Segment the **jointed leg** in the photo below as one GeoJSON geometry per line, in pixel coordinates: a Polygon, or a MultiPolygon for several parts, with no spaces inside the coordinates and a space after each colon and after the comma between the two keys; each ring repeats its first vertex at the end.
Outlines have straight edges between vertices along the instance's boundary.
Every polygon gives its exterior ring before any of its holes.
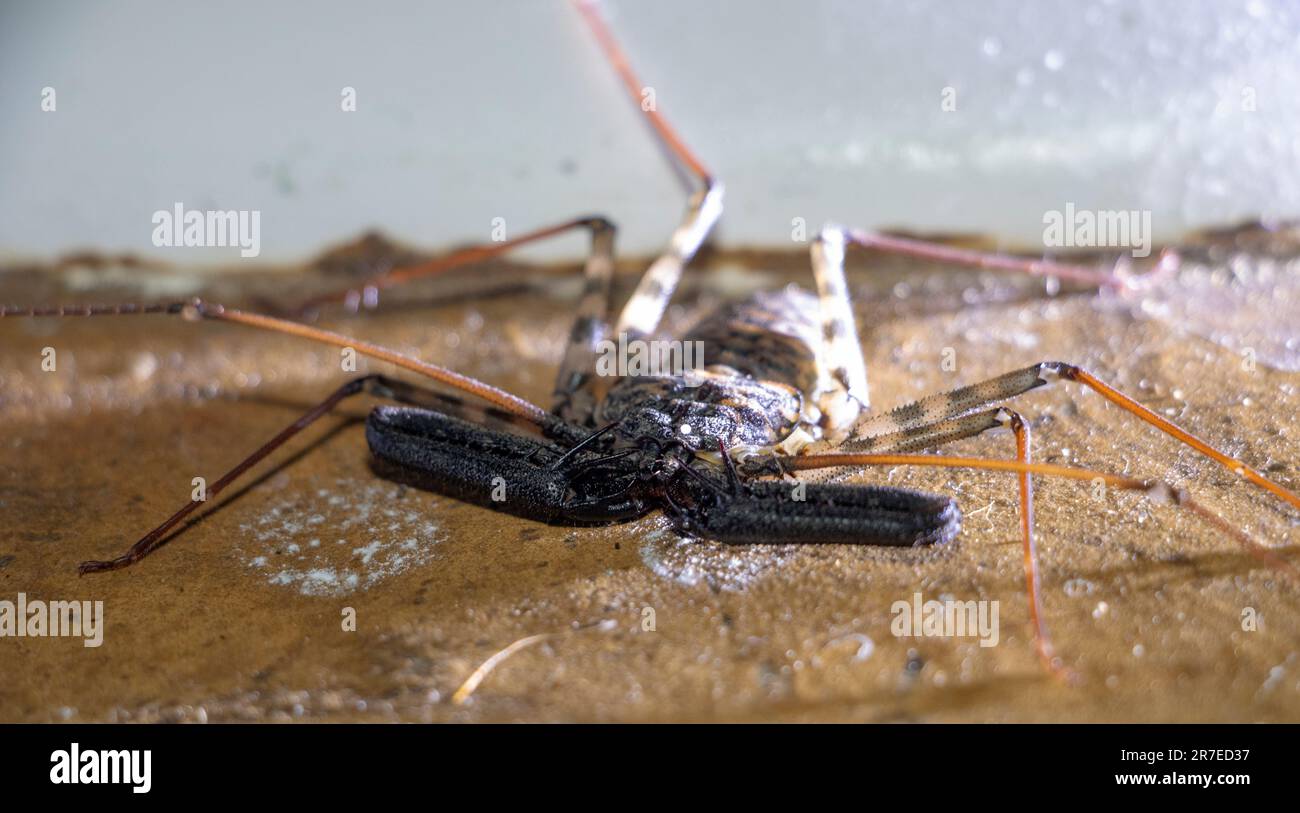
{"type": "Polygon", "coordinates": [[[420,265],[402,268],[368,278],[360,287],[344,289],[312,298],[290,312],[302,315],[314,314],[324,305],[341,302],[349,312],[378,307],[379,291],[498,256],[518,247],[581,229],[591,232],[591,248],[584,270],[585,287],[564,358],[557,374],[554,412],[573,422],[585,423],[593,411],[596,399],[586,389],[592,385],[591,375],[595,361],[595,346],[609,331],[607,320],[614,256],[615,225],[604,217],[593,216],[574,219],[534,231],[513,239],[494,244],[470,247],[420,265]]]}
{"type": "MultiPolygon", "coordinates": [[[[1123,277],[1091,268],[1043,260],[1035,260],[957,248],[919,240],[891,236],[864,230],[851,230],[846,233],[849,241],[861,247],[948,264],[978,268],[1014,271],[1039,276],[1047,276],[1102,287],[1123,288],[1130,284],[1123,277]]],[[[1176,252],[1166,248],[1160,255],[1154,273],[1166,274],[1176,269],[1180,260],[1176,252]]]]}
{"type": "Polygon", "coordinates": [[[564,357],[556,378],[553,412],[575,423],[585,423],[594,410],[596,398],[588,390],[592,383],[596,346],[608,332],[608,311],[614,260],[615,225],[606,218],[594,216],[575,219],[534,231],[511,240],[489,245],[471,247],[421,265],[399,269],[367,280],[361,288],[335,292],[312,299],[300,308],[298,312],[310,312],[329,302],[343,302],[349,311],[378,306],[378,290],[393,287],[415,279],[430,277],[462,266],[489,259],[521,246],[584,228],[591,232],[591,247],[584,270],[584,289],[564,357]]]}
{"type": "MultiPolygon", "coordinates": [[[[996,407],[953,417],[941,417],[929,422],[920,422],[882,434],[848,440],[838,444],[823,441],[809,445],[805,453],[816,454],[830,451],[879,454],[926,451],[954,441],[975,436],[992,429],[1008,426],[1011,412],[1001,407],[996,407]]],[[[816,475],[818,479],[837,479],[836,475],[827,472],[816,475]]]]}
{"type": "Polygon", "coordinates": [[[598,398],[594,390],[597,345],[609,334],[608,316],[614,257],[614,227],[608,223],[602,228],[592,228],[592,249],[585,268],[583,293],[556,379],[552,412],[573,423],[586,424],[594,413],[598,398]]]}
{"type": "Polygon", "coordinates": [[[364,392],[408,403],[422,403],[426,394],[420,389],[401,381],[380,375],[368,375],[356,378],[344,384],[243,460],[208,487],[204,500],[192,500],[137,542],[125,553],[111,560],[82,562],[78,569],[81,575],[124,568],[141,560],[163,544],[165,535],[210,498],[216,496],[243,474],[293,437],[332,410],[347,398],[364,392]]]}
{"type": "MultiPolygon", "coordinates": [[[[593,412],[596,398],[588,391],[594,366],[594,347],[608,330],[604,322],[612,264],[613,228],[602,218],[581,218],[535,231],[503,243],[467,249],[422,265],[399,269],[370,279],[360,288],[337,292],[313,299],[304,306],[305,311],[326,303],[342,301],[351,309],[376,306],[379,290],[498,255],[515,247],[584,227],[592,229],[593,248],[587,266],[587,288],[557,380],[555,412],[569,420],[584,421],[593,412]]],[[[654,106],[641,105],[647,119],[676,166],[700,186],[691,197],[685,217],[673,234],[669,246],[649,268],[619,315],[614,333],[627,333],[634,338],[654,333],[685,266],[690,261],[722,212],[723,188],[654,106]]],[[[641,104],[642,86],[593,1],[576,3],[607,59],[634,101],[641,104]]]]}
{"type": "Polygon", "coordinates": [[[822,333],[818,349],[818,366],[826,380],[819,382],[820,395],[818,406],[829,420],[828,425],[834,435],[845,431],[855,423],[860,413],[869,407],[869,394],[866,368],[859,342],[844,270],[845,233],[837,227],[826,227],[815,239],[811,248],[811,261],[818,294],[822,333]]]}
{"type": "Polygon", "coordinates": [[[783,471],[807,471],[836,466],[914,466],[1016,472],[1020,482],[1020,516],[1024,547],[1024,569],[1038,655],[1050,672],[1065,674],[1055,658],[1041,608],[1036,545],[1033,530],[1033,499],[1030,475],[1038,474],[1090,481],[1100,480],[1110,488],[1141,492],[1190,511],[1238,543],[1256,558],[1300,580],[1300,572],[1244,532],[1193,500],[1187,492],[1159,481],[1147,481],[1098,471],[1048,464],[1031,463],[1028,427],[1018,414],[1007,412],[1008,419],[1017,439],[1017,461],[931,455],[844,453],[809,454],[780,460],[772,459],[764,473],[783,471]]]}
{"type": "MultiPolygon", "coordinates": [[[[1033,518],[1032,473],[1039,472],[1080,478],[1085,472],[1056,466],[1036,467],[1032,464],[1029,427],[1018,413],[1002,408],[973,412],[979,407],[1009,398],[1047,383],[1046,374],[1080,382],[1127,410],[1295,505],[1294,495],[1164,419],[1076,366],[1047,362],[948,393],[929,397],[886,414],[865,419],[855,430],[854,438],[841,445],[839,452],[798,456],[773,462],[773,466],[788,471],[810,471],[837,465],[916,465],[1016,470],[1020,489],[1020,514],[1026,587],[1038,654],[1049,670],[1059,671],[1042,611],[1033,518]],[[1017,437],[1017,464],[965,458],[907,456],[896,452],[931,448],[1008,423],[1017,437]]],[[[1156,492],[1187,508],[1234,538],[1255,556],[1294,573],[1293,569],[1239,530],[1190,499],[1185,493],[1163,484],[1089,472],[1093,476],[1122,489],[1156,492]]]]}
{"type": "Polygon", "coordinates": [[[579,0],[577,5],[608,61],[620,78],[633,101],[638,105],[679,170],[700,186],[690,199],[686,214],[672,236],[670,244],[645,273],[633,295],[623,308],[615,327],[615,334],[627,333],[630,338],[638,338],[655,332],[685,266],[692,258],[722,212],[723,187],[685,143],[653,104],[646,106],[642,99],[643,86],[631,68],[626,56],[602,18],[595,2],[579,0]]]}
{"type": "MultiPolygon", "coordinates": [[[[1035,636],[1036,649],[1041,660],[1049,670],[1057,670],[1048,631],[1042,612],[1040,596],[1040,584],[1034,526],[1032,476],[1028,470],[1021,470],[1018,474],[1020,504],[1019,513],[1023,546],[1023,563],[1025,574],[1027,598],[1035,636]]],[[[1003,410],[1016,439],[1017,461],[1026,465],[1032,464],[1031,437],[1029,427],[1020,414],[1013,411],[1003,410]]]]}
{"type": "Polygon", "coordinates": [[[593,255],[599,251],[596,243],[600,234],[613,229],[612,224],[602,216],[576,218],[532,231],[518,237],[500,242],[469,247],[418,265],[403,267],[369,277],[358,286],[334,291],[311,298],[289,312],[297,316],[313,315],[326,305],[341,303],[348,312],[376,308],[379,303],[379,292],[414,280],[432,277],[454,269],[493,258],[519,247],[586,228],[592,232],[593,255]]]}
{"type": "Polygon", "coordinates": [[[708,186],[692,196],[684,219],[674,232],[669,246],[652,264],[645,273],[631,297],[621,311],[615,330],[616,334],[626,333],[630,339],[646,336],[655,332],[680,278],[685,265],[690,261],[722,212],[723,187],[717,183],[710,182],[708,186]]]}
{"type": "Polygon", "coordinates": [[[910,466],[1028,473],[1092,481],[1101,480],[1106,486],[1122,490],[1146,493],[1161,501],[1168,502],[1187,509],[1239,543],[1250,553],[1273,567],[1285,570],[1300,579],[1300,572],[1242,531],[1192,499],[1187,491],[1158,480],[1144,480],[1111,473],[1060,465],[969,457],[928,455],[851,453],[830,452],[751,462],[745,467],[748,475],[779,474],[842,466],[910,466]]]}
{"type": "MultiPolygon", "coordinates": [[[[1077,266],[984,253],[831,225],[823,228],[811,247],[812,266],[819,296],[823,333],[820,363],[823,373],[821,407],[830,417],[831,438],[848,428],[869,405],[867,375],[860,348],[844,271],[846,245],[852,244],[872,249],[959,265],[1020,271],[1025,273],[1054,276],[1101,285],[1124,285],[1120,278],[1077,266]]],[[[949,404],[932,402],[922,414],[910,413],[902,415],[876,416],[854,426],[853,437],[860,438],[906,428],[901,419],[929,423],[957,413],[943,411],[949,404]]],[[[1167,270],[1177,265],[1177,254],[1167,251],[1161,255],[1160,268],[1167,270]]]]}
{"type": "Polygon", "coordinates": [[[1001,402],[1058,379],[1073,381],[1084,385],[1135,416],[1219,463],[1232,472],[1252,482],[1295,507],[1300,508],[1300,496],[1270,480],[1243,462],[1217,449],[1075,365],[1050,361],[1040,363],[946,393],[927,397],[889,412],[865,418],[851,432],[850,442],[861,441],[872,437],[902,432],[948,418],[963,415],[990,404],[1001,402]]]}
{"type": "Polygon", "coordinates": [[[1008,411],[1000,407],[916,425],[891,433],[847,441],[837,447],[838,451],[885,453],[931,450],[943,444],[977,435],[990,429],[1006,426],[1008,411]]]}
{"type": "Polygon", "coordinates": [[[179,315],[189,320],[207,318],[231,322],[299,337],[342,348],[349,348],[360,354],[388,362],[436,381],[460,392],[478,397],[496,409],[544,429],[556,426],[561,422],[541,408],[519,397],[481,381],[368,342],[288,320],[229,308],[195,299],[187,302],[143,306],[131,304],[110,306],[0,307],[0,318],[19,316],[89,316],[155,314],[179,315]]]}
{"type": "Polygon", "coordinates": [[[977,410],[1047,384],[1036,365],[944,393],[934,394],[884,413],[864,416],[853,428],[848,439],[841,447],[847,450],[879,450],[872,442],[882,438],[901,436],[977,410]]]}
{"type": "Polygon", "coordinates": [[[392,363],[467,393],[474,395],[507,412],[543,427],[553,422],[553,418],[538,406],[505,391],[442,367],[427,363],[374,344],[302,324],[263,315],[230,309],[208,303],[196,302],[192,307],[196,316],[223,320],[297,336],[344,348],[351,348],[358,353],[392,363]]]}
{"type": "MultiPolygon", "coordinates": [[[[1002,406],[952,418],[944,418],[930,424],[920,424],[892,433],[847,442],[840,447],[844,453],[862,452],[891,453],[932,449],[940,445],[980,434],[990,429],[1005,426],[1010,427],[1015,437],[1018,463],[1029,465],[1032,461],[1030,428],[1020,414],[1002,406]]],[[[1040,589],[1033,515],[1033,490],[1030,470],[1017,471],[1019,484],[1019,512],[1027,595],[1038,654],[1045,665],[1052,670],[1056,670],[1048,631],[1041,610],[1040,589]]]]}

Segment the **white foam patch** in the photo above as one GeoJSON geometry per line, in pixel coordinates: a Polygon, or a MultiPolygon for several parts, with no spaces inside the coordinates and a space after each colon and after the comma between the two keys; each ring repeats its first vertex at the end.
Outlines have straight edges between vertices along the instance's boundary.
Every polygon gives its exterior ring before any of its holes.
{"type": "Polygon", "coordinates": [[[779,570],[791,555],[789,547],[762,545],[730,545],[680,536],[668,528],[660,528],[646,534],[638,552],[644,564],[659,577],[687,586],[704,584],[716,589],[731,591],[741,591],[749,588],[770,573],[779,570]]]}
{"type": "Polygon", "coordinates": [[[244,535],[243,558],[247,567],[265,577],[269,584],[290,587],[310,596],[340,596],[363,590],[434,558],[436,546],[444,537],[439,525],[429,517],[427,501],[420,499],[420,507],[410,507],[415,500],[402,500],[403,493],[413,493],[399,485],[377,480],[339,480],[330,488],[321,488],[284,497],[253,521],[239,526],[244,535]]]}

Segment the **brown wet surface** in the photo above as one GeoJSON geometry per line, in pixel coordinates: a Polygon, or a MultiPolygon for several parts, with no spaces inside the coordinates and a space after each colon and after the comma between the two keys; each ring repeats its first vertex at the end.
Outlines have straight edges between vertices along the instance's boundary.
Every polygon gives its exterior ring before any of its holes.
{"type": "MultiPolygon", "coordinates": [[[[1083,681],[1072,689],[1046,676],[1033,655],[1018,545],[1014,480],[1009,475],[905,469],[854,471],[852,477],[953,493],[966,513],[960,540],[944,551],[890,553],[851,547],[733,547],[677,537],[658,514],[624,526],[575,530],[532,523],[382,480],[371,471],[359,422],[372,402],[359,400],[308,430],[147,561],[127,571],[77,578],[77,562],[118,553],[188,499],[195,475],[212,480],[347,378],[336,350],[235,326],[156,317],[0,321],[0,598],[103,600],[106,629],[99,649],[72,638],[0,638],[0,720],[84,720],[729,720],[904,721],[1300,720],[1300,586],[1186,513],[1127,493],[1093,497],[1090,484],[1039,479],[1037,518],[1047,617],[1061,656],[1083,681]],[[926,597],[1000,601],[1000,643],[985,649],[973,638],[894,638],[889,606],[918,592],[926,597]],[[500,662],[463,706],[451,696],[478,665],[516,640],[548,635],[500,662]],[[41,349],[57,350],[57,371],[41,371],[41,349]],[[1257,612],[1258,630],[1243,630],[1243,609],[1257,612]],[[356,631],[342,629],[345,607],[356,610],[356,631]]],[[[1218,288],[1226,304],[1212,331],[1169,315],[1192,312],[1176,282],[1143,304],[1089,293],[1044,294],[1041,282],[857,257],[849,268],[876,407],[884,408],[1048,358],[1076,362],[1292,488],[1300,490],[1300,376],[1284,339],[1245,365],[1241,340],[1265,323],[1295,332],[1298,240],[1251,234],[1214,236],[1212,249],[1191,253],[1190,273],[1203,282],[1227,268],[1272,268],[1264,296],[1231,274],[1218,288]],[[956,370],[941,368],[946,347],[956,350],[956,370]]],[[[324,319],[321,324],[438,362],[545,404],[577,294],[570,270],[493,264],[431,285],[385,313],[324,319]]],[[[1015,401],[1034,426],[1037,459],[1171,479],[1273,547],[1295,543],[1297,513],[1073,385],[1058,385],[1015,401]]],[[[202,278],[111,262],[13,269],[0,276],[0,301],[18,303],[171,299],[196,293],[234,303],[337,283],[388,249],[373,238],[312,270],[202,278]]],[[[679,327],[702,307],[752,287],[807,280],[805,255],[708,255],[669,316],[679,327]]],[[[994,434],[953,445],[953,453],[1010,457],[1010,436],[994,434]]]]}

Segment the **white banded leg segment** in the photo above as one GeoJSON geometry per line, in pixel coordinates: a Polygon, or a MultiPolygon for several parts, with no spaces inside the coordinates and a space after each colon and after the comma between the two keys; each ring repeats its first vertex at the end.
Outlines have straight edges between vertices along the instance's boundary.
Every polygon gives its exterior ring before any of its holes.
{"type": "Polygon", "coordinates": [[[1009,399],[1049,383],[1045,376],[1054,374],[1053,364],[1046,363],[1035,365],[945,393],[933,395],[884,413],[865,417],[852,429],[850,442],[905,432],[911,428],[929,425],[972,412],[982,407],[1009,399]]]}
{"type": "Polygon", "coordinates": [[[596,218],[591,221],[592,242],[591,249],[584,271],[584,289],[556,379],[552,412],[571,422],[583,424],[593,415],[598,398],[594,389],[596,356],[599,343],[610,333],[608,321],[611,283],[614,265],[615,226],[607,220],[596,218]]]}
{"type": "MultiPolygon", "coordinates": [[[[944,394],[929,397],[879,416],[868,417],[855,426],[850,440],[889,434],[934,421],[966,414],[986,405],[1007,400],[1052,381],[1067,380],[1083,385],[1131,415],[1216,462],[1235,475],[1247,480],[1300,510],[1300,495],[1270,479],[1241,460],[1224,452],[1175,424],[1077,365],[1053,361],[1046,361],[944,394]]],[[[813,456],[824,450],[809,447],[804,450],[804,456],[813,456]]]]}
{"type": "Polygon", "coordinates": [[[840,435],[853,426],[859,415],[869,407],[869,393],[866,368],[859,342],[844,270],[846,240],[844,231],[838,227],[825,227],[813,242],[811,249],[811,261],[818,294],[822,336],[819,345],[820,390],[819,407],[828,420],[832,434],[840,435]]]}
{"type": "Polygon", "coordinates": [[[839,446],[838,450],[847,452],[896,453],[930,450],[950,442],[975,436],[992,429],[1008,426],[1010,421],[1008,411],[1000,407],[990,409],[926,424],[922,424],[888,434],[847,441],[839,446]]]}
{"type": "MultiPolygon", "coordinates": [[[[993,429],[1012,426],[1014,413],[1002,407],[995,407],[990,409],[913,426],[887,434],[846,441],[836,446],[832,444],[817,444],[808,448],[810,453],[831,450],[838,452],[880,454],[899,454],[933,450],[945,444],[976,436],[993,429]]],[[[812,481],[835,482],[847,476],[849,472],[828,470],[805,471],[801,476],[812,481]]]]}
{"type": "Polygon", "coordinates": [[[691,198],[685,218],[673,233],[668,249],[658,257],[642,277],[635,291],[621,312],[615,333],[626,333],[631,337],[645,336],[655,333],[670,299],[678,284],[685,265],[691,260],[721,214],[724,189],[721,183],[713,182],[694,194],[691,198]]]}

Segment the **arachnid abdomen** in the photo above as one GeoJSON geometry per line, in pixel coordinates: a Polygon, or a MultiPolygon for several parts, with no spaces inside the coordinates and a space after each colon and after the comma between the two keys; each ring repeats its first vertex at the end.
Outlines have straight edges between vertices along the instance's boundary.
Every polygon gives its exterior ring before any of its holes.
{"type": "Polygon", "coordinates": [[[819,380],[817,348],[819,337],[817,298],[812,294],[793,285],[778,292],[760,292],[739,303],[725,305],[703,317],[686,335],[686,341],[699,342],[703,352],[702,367],[673,374],[621,378],[613,385],[595,413],[598,425],[620,421],[619,434],[628,437],[653,437],[678,440],[695,451],[717,451],[719,440],[728,449],[740,447],[769,447],[781,441],[808,417],[808,407],[819,380]]]}

